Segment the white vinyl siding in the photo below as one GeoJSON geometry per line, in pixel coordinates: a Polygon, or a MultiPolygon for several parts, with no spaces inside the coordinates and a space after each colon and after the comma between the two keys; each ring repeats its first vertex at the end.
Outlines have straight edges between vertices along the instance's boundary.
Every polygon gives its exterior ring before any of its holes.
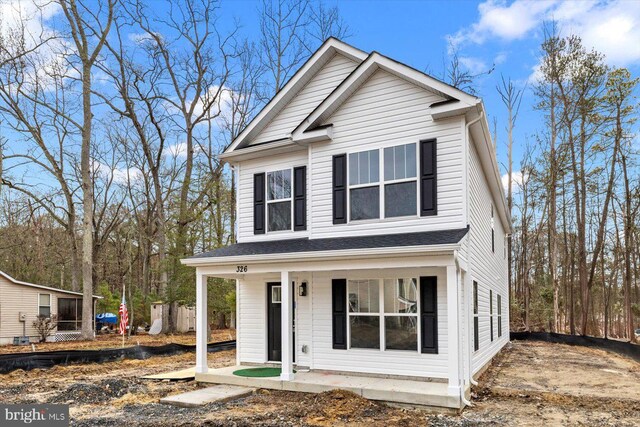
{"type": "Polygon", "coordinates": [[[256,144],[279,139],[286,138],[315,107],[349,75],[356,68],[357,63],[340,54],[336,54],[310,81],[297,95],[250,143],[256,144]]]}
{"type": "Polygon", "coordinates": [[[267,279],[252,278],[239,280],[239,300],[238,327],[239,333],[238,340],[241,342],[239,360],[243,363],[262,363],[266,362],[267,351],[266,347],[267,343],[267,333],[266,288],[267,279]]]}
{"type": "Polygon", "coordinates": [[[479,350],[473,353],[472,360],[474,373],[481,369],[508,341],[509,335],[508,301],[507,262],[503,255],[503,246],[505,242],[502,222],[496,218],[493,223],[495,234],[495,252],[492,251],[491,238],[492,233],[491,206],[494,202],[474,143],[470,139],[469,144],[469,195],[470,223],[468,257],[471,279],[478,282],[479,350]],[[498,294],[502,295],[502,337],[497,337],[496,298],[498,294]],[[494,340],[491,342],[490,325],[490,291],[492,291],[494,300],[494,340]]]}
{"type": "Polygon", "coordinates": [[[444,268],[404,270],[400,269],[372,271],[314,273],[310,287],[313,307],[312,369],[394,375],[404,375],[416,377],[447,378],[448,360],[446,271],[444,268]],[[387,278],[428,276],[437,276],[438,342],[438,354],[422,354],[417,351],[395,350],[363,349],[336,350],[332,348],[332,278],[363,279],[372,277],[387,278]]]}
{"type": "MultiPolygon", "coordinates": [[[[253,187],[254,183],[254,174],[259,173],[267,173],[287,169],[291,169],[297,166],[307,166],[308,154],[306,148],[293,152],[275,156],[269,156],[242,162],[239,167],[238,194],[237,205],[238,203],[238,242],[275,239],[276,240],[290,238],[300,238],[308,236],[308,231],[295,231],[291,230],[274,232],[270,232],[260,235],[254,235],[253,211],[254,197],[253,187]]],[[[310,195],[309,186],[309,179],[307,179],[307,195],[310,195]]],[[[310,203],[307,203],[307,219],[309,216],[310,203]]]]}
{"type": "Polygon", "coordinates": [[[441,229],[462,228],[466,226],[463,204],[463,163],[460,156],[463,151],[462,135],[463,121],[461,117],[434,122],[428,113],[428,106],[434,102],[441,101],[441,97],[384,71],[377,71],[326,121],[333,124],[333,142],[310,145],[310,160],[313,166],[309,179],[313,184],[313,209],[311,213],[312,237],[317,238],[356,235],[386,234],[396,232],[412,232],[441,229]],[[332,155],[350,153],[413,143],[437,137],[438,169],[438,216],[424,217],[413,216],[370,220],[334,226],[332,215],[332,155]]]}

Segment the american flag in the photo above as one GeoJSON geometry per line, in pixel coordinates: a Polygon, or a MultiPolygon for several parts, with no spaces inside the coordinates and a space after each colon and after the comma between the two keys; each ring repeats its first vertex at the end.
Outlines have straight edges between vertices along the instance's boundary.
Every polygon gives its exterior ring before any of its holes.
{"type": "Polygon", "coordinates": [[[126,304],[125,294],[124,291],[124,286],[123,288],[123,294],[119,310],[120,320],[119,330],[119,334],[125,335],[127,330],[128,320],[128,312],[126,304]]]}

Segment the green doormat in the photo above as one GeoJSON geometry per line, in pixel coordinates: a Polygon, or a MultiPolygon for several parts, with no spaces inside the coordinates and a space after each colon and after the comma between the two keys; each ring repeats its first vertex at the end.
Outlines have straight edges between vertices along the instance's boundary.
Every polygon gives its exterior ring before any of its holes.
{"type": "Polygon", "coordinates": [[[234,375],[244,377],[279,377],[281,373],[281,368],[269,367],[259,367],[255,368],[250,368],[237,370],[233,372],[234,375]]]}

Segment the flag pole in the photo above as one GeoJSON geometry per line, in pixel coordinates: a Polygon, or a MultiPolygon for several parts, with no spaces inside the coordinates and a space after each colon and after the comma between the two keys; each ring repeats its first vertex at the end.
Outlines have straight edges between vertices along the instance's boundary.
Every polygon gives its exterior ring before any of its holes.
{"type": "MultiPolygon", "coordinates": [[[[126,325],[123,329],[122,327],[122,348],[124,348],[125,344],[125,339],[126,325]]],[[[125,301],[125,286],[126,286],[123,282],[123,294],[122,301],[125,301]]],[[[125,313],[121,313],[121,326],[122,324],[122,317],[124,314],[125,313]]]]}

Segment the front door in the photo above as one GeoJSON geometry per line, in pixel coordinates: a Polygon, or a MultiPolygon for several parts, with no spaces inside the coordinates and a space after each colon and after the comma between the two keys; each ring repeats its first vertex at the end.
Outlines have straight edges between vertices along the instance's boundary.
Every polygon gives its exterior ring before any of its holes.
{"type": "MultiPolygon", "coordinates": [[[[282,341],[281,328],[281,282],[272,282],[267,284],[267,301],[268,341],[267,345],[268,349],[268,361],[282,361],[281,352],[281,345],[282,341]]],[[[295,338],[292,344],[293,360],[295,363],[295,338]]],[[[293,313],[293,319],[295,319],[295,303],[292,301],[293,313]]],[[[294,300],[293,295],[293,283],[292,286],[292,300],[294,300]]]]}

